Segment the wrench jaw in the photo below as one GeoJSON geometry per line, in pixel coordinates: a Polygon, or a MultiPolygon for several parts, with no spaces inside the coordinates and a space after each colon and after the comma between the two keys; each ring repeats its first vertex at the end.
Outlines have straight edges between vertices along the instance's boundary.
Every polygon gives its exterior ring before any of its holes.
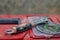
{"type": "Polygon", "coordinates": [[[5,31],[6,36],[7,35],[11,35],[15,33],[13,29],[9,29],[5,31]]]}
{"type": "Polygon", "coordinates": [[[18,26],[14,27],[11,29],[6,30],[5,33],[6,35],[10,35],[15,34],[17,33],[17,29],[16,31],[17,27],[18,26]]]}
{"type": "Polygon", "coordinates": [[[5,34],[8,35],[17,34],[20,30],[19,29],[23,30],[21,29],[23,28],[16,27],[11,28],[13,29],[9,29],[5,31],[5,34]]]}

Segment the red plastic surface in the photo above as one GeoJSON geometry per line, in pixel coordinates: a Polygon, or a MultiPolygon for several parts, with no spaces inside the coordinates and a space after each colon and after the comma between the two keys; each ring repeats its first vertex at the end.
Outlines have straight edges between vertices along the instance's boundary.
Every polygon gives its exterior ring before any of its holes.
{"type": "MultiPolygon", "coordinates": [[[[5,33],[4,33],[6,29],[12,28],[13,27],[17,25],[0,25],[0,40],[46,40],[46,37],[42,36],[38,36],[34,35],[32,30],[29,30],[19,34],[15,35],[5,35],[5,33]]],[[[23,23],[24,23],[28,21],[28,19],[27,21],[28,16],[46,16],[50,17],[51,21],[56,23],[60,23],[60,16],[59,15],[55,15],[49,14],[50,15],[46,14],[30,14],[26,15],[27,14],[23,15],[0,15],[0,18],[20,18],[22,24],[23,23]]],[[[54,36],[49,39],[51,40],[60,40],[60,35],[56,35],[58,36],[54,36]]]]}
{"type": "MultiPolygon", "coordinates": [[[[5,35],[5,30],[13,27],[17,25],[11,25],[5,24],[7,25],[0,25],[0,39],[2,40],[2,39],[6,40],[10,39],[8,40],[15,40],[20,39],[23,40],[21,39],[25,36],[23,35],[26,35],[26,32],[15,35],[5,35]]],[[[27,18],[25,16],[17,15],[0,15],[0,18],[20,18],[20,20],[23,20],[23,18],[27,18]]],[[[22,21],[21,22],[22,24],[22,21]]]]}

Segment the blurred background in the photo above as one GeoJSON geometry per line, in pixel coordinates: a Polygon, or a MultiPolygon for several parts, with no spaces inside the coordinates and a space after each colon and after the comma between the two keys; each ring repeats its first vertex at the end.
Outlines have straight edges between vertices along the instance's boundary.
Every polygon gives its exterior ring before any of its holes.
{"type": "Polygon", "coordinates": [[[54,14],[52,13],[56,14],[60,14],[60,0],[0,0],[0,14],[31,14],[29,13],[33,14],[31,13],[37,14],[41,13],[41,14],[43,13],[46,14],[44,13],[49,14],[54,14]]]}

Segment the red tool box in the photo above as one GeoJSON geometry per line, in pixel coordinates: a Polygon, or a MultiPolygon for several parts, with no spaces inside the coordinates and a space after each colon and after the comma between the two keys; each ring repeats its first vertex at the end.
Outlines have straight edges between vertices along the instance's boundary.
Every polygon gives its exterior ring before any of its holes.
{"type": "MultiPolygon", "coordinates": [[[[5,35],[5,33],[4,33],[6,29],[8,29],[18,25],[19,24],[0,24],[0,40],[49,40],[46,38],[47,37],[42,34],[37,35],[39,34],[36,35],[37,31],[34,32],[33,29],[35,28],[33,28],[22,33],[21,33],[14,35],[5,35]]],[[[28,15],[24,14],[26,15],[0,15],[0,18],[19,18],[21,23],[24,23],[28,21],[28,17],[32,17],[37,16],[37,17],[42,16],[48,16],[52,22],[54,22],[58,24],[59,22],[60,24],[60,16],[59,15],[49,14],[29,14],[31,15],[27,14],[28,15]]],[[[52,36],[48,39],[53,40],[60,40],[60,35],[54,35],[56,36],[52,36]]]]}

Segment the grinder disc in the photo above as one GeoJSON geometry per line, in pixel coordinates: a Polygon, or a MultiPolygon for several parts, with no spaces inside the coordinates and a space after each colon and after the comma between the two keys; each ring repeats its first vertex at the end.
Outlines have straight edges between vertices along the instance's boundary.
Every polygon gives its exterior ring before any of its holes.
{"type": "Polygon", "coordinates": [[[55,23],[46,23],[48,24],[37,25],[36,28],[38,31],[43,33],[52,35],[56,34],[60,34],[60,25],[55,23]]]}

